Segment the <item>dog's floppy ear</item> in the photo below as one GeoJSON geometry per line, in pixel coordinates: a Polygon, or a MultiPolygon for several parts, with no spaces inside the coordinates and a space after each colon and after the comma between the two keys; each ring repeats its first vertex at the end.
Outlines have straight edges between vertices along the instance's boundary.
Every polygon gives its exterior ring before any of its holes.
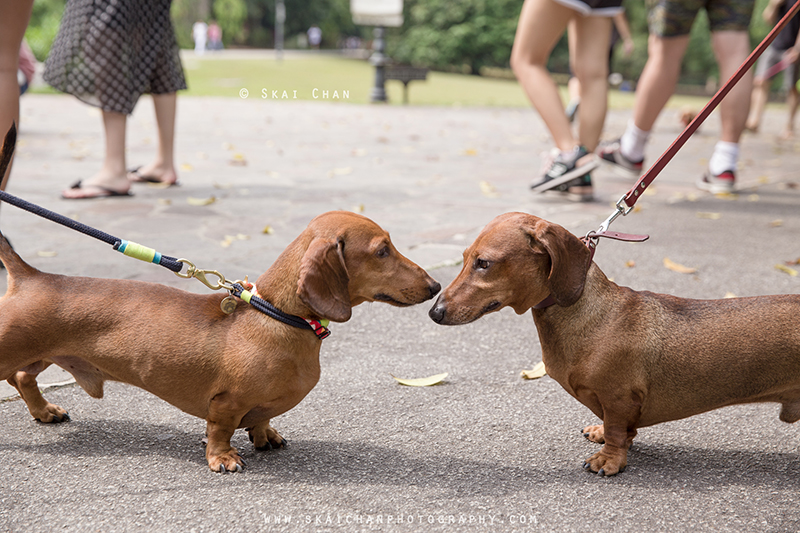
{"type": "Polygon", "coordinates": [[[351,316],[351,310],[348,286],[349,279],[343,255],[344,243],[341,239],[337,241],[317,238],[311,242],[302,259],[300,267],[297,295],[311,310],[322,318],[338,322],[347,321],[351,316]]]}
{"type": "Polygon", "coordinates": [[[591,263],[591,250],[580,240],[561,226],[541,220],[536,223],[532,238],[541,244],[550,256],[551,266],[547,282],[551,295],[558,305],[567,307],[575,303],[581,296],[584,286],[587,273],[591,263]]]}

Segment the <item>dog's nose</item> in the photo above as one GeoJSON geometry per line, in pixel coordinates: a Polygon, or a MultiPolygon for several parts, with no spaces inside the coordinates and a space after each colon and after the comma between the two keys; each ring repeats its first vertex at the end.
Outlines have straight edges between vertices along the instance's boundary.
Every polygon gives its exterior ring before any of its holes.
{"type": "Polygon", "coordinates": [[[428,287],[430,292],[429,298],[432,298],[441,291],[441,287],[440,283],[434,281],[434,283],[428,287]]]}
{"type": "Polygon", "coordinates": [[[441,298],[439,298],[432,308],[429,311],[429,317],[435,322],[441,324],[444,319],[446,311],[446,306],[441,300],[441,298]]]}

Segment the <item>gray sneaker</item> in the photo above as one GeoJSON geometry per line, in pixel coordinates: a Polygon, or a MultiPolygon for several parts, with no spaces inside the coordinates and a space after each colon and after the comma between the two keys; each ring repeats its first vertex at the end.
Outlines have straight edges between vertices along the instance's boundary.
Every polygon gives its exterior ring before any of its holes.
{"type": "Polygon", "coordinates": [[[570,152],[560,152],[551,159],[546,161],[544,175],[539,179],[533,182],[530,187],[533,192],[544,192],[555,189],[575,179],[588,174],[600,164],[595,155],[587,151],[585,147],[579,146],[570,152]]]}

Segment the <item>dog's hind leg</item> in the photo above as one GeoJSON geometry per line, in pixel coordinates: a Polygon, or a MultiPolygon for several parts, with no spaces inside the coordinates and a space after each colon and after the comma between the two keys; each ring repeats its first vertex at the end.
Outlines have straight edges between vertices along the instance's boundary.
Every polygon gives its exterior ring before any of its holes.
{"type": "Polygon", "coordinates": [[[254,445],[255,449],[261,451],[265,451],[288,446],[287,442],[275,429],[271,427],[268,420],[266,420],[246,429],[250,440],[254,445]]]}
{"type": "Polygon", "coordinates": [[[784,400],[782,403],[782,408],[779,416],[780,420],[789,423],[797,422],[800,418],[800,390],[793,400],[784,400]]]}
{"type": "Polygon", "coordinates": [[[9,384],[15,387],[26,404],[31,415],[38,421],[44,423],[57,423],[71,420],[66,410],[57,405],[48,402],[42,395],[38,387],[36,376],[50,365],[47,363],[40,361],[26,367],[22,370],[16,372],[12,377],[7,380],[9,384]]]}

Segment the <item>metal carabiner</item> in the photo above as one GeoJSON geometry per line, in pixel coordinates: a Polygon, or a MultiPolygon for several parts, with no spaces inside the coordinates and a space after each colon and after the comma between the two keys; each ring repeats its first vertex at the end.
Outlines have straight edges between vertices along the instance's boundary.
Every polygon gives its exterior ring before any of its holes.
{"type": "Polygon", "coordinates": [[[195,278],[208,287],[213,290],[225,289],[230,291],[233,290],[233,284],[227,281],[225,277],[219,272],[215,270],[203,269],[199,269],[192,263],[186,259],[178,259],[177,261],[188,266],[186,274],[178,272],[174,273],[178,276],[184,278],[195,278]],[[219,281],[215,282],[210,281],[207,276],[216,276],[219,281]]]}

